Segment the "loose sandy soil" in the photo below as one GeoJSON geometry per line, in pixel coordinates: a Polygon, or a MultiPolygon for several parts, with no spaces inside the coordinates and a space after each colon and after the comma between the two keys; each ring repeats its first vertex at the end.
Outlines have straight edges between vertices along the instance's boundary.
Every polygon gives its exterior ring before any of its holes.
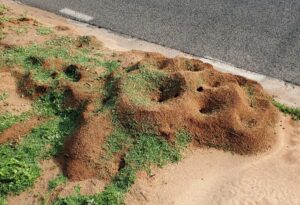
{"type": "Polygon", "coordinates": [[[139,178],[128,195],[126,201],[127,205],[156,204],[163,204],[167,205],[171,204],[182,205],[187,204],[191,205],[206,204],[223,204],[221,205],[245,204],[276,205],[289,204],[293,205],[300,204],[300,123],[292,121],[283,117],[277,129],[278,137],[278,142],[273,149],[266,153],[253,156],[242,156],[212,149],[200,149],[187,153],[184,160],[175,165],[170,165],[162,169],[158,169],[153,172],[154,177],[139,178]]]}
{"type": "Polygon", "coordinates": [[[37,181],[33,187],[27,191],[20,194],[21,195],[12,196],[8,198],[8,205],[26,205],[39,204],[43,200],[46,205],[51,199],[51,197],[64,197],[73,194],[76,186],[80,186],[80,193],[84,195],[87,194],[95,194],[103,190],[105,184],[101,181],[97,179],[91,179],[80,181],[72,182],[68,181],[65,186],[62,186],[56,189],[49,193],[48,186],[49,181],[59,175],[61,171],[59,164],[55,160],[51,159],[52,160],[45,160],[40,163],[41,168],[43,173],[41,177],[37,181]]]}
{"type": "Polygon", "coordinates": [[[0,93],[7,93],[7,97],[4,101],[0,101],[0,113],[9,112],[15,114],[19,114],[23,112],[29,111],[31,108],[31,103],[28,99],[24,98],[17,93],[17,83],[15,79],[12,75],[11,72],[5,71],[1,71],[0,74],[0,93]]]}
{"type": "MultiPolygon", "coordinates": [[[[208,92],[207,97],[202,99],[203,106],[198,99],[198,93],[189,96],[189,100],[194,99],[195,115],[196,128],[191,128],[195,135],[201,133],[196,129],[204,125],[203,132],[208,127],[214,130],[214,126],[227,131],[223,140],[232,139],[231,131],[235,129],[237,125],[247,127],[240,133],[246,133],[242,138],[256,139],[252,149],[241,151],[237,147],[240,141],[230,141],[235,152],[243,154],[260,152],[258,154],[249,156],[235,154],[214,149],[203,148],[204,142],[200,140],[204,134],[197,138],[191,147],[185,154],[185,158],[177,164],[172,164],[160,169],[154,168],[150,176],[142,172],[138,173],[138,178],[131,190],[127,195],[125,203],[129,205],[152,204],[225,204],[279,204],[300,204],[300,123],[292,121],[287,117],[281,116],[275,128],[276,136],[272,132],[272,126],[268,126],[277,120],[274,108],[264,95],[261,87],[257,84],[229,74],[224,75],[212,70],[211,65],[200,65],[201,69],[197,70],[186,70],[185,66],[178,66],[177,72],[189,83],[188,87],[195,91],[200,86],[192,79],[196,76],[195,72],[206,70],[208,80],[202,84],[201,91],[208,92]],[[205,99],[223,100],[227,102],[232,97],[231,110],[219,117],[216,124],[213,111],[219,111],[217,107],[209,109],[213,102],[205,99]],[[255,96],[259,101],[263,95],[261,103],[254,109],[248,100],[244,84],[253,88],[257,89],[255,96]],[[207,108],[203,115],[212,115],[211,119],[213,123],[209,124],[205,127],[207,120],[199,121],[199,111],[201,107],[207,108]],[[230,124],[225,127],[223,122],[230,113],[233,120],[227,120],[230,124]],[[263,134],[253,136],[253,126],[257,128],[257,133],[263,134]],[[247,120],[244,115],[253,117],[247,120]],[[267,152],[260,153],[272,146],[267,152]],[[222,91],[222,87],[227,89],[222,91]]],[[[8,205],[38,204],[42,201],[51,201],[51,197],[67,196],[73,193],[76,186],[80,185],[82,194],[91,195],[102,191],[107,182],[102,175],[102,180],[96,179],[98,172],[103,165],[99,161],[101,153],[97,143],[101,144],[111,130],[110,126],[102,117],[94,118],[88,114],[96,109],[90,104],[83,116],[85,122],[72,138],[65,152],[69,158],[65,163],[59,163],[54,159],[41,162],[42,174],[33,187],[17,196],[8,196],[8,205]],[[49,194],[48,182],[64,170],[70,178],[78,181],[70,181],[64,186],[59,187],[49,194]],[[104,126],[98,128],[98,124],[108,124],[104,126]],[[101,128],[102,133],[97,132],[101,128]]],[[[156,101],[151,111],[138,105],[136,109],[142,113],[133,117],[148,116],[160,120],[167,125],[159,130],[167,138],[175,133],[172,129],[175,113],[179,125],[188,120],[179,112],[194,106],[181,106],[180,95],[176,92],[166,96],[174,98],[174,103],[160,105],[158,102],[166,97],[162,94],[150,93],[156,101]],[[152,112],[156,107],[163,108],[161,112],[152,112]],[[166,115],[161,116],[164,110],[166,115]],[[173,105],[178,105],[175,110],[173,105]]],[[[14,114],[18,114],[31,109],[31,101],[22,97],[17,90],[16,82],[11,72],[3,71],[0,75],[0,92],[9,92],[9,97],[0,103],[0,113],[8,111],[14,114]]],[[[57,19],[47,13],[39,20],[59,32],[72,35],[87,35],[77,30],[61,18],[57,19]]],[[[89,71],[83,71],[83,79],[71,88],[74,92],[74,96],[96,101],[98,96],[93,95],[94,89],[88,93],[82,88],[87,85],[97,85],[97,81],[88,77],[93,74],[89,71]]],[[[122,54],[116,52],[122,60],[121,68],[138,65],[144,58],[137,52],[129,52],[122,54]]],[[[28,32],[27,37],[15,35],[13,40],[2,41],[2,46],[10,46],[21,43],[28,44],[32,34],[28,32]]],[[[174,67],[182,61],[178,59],[169,59],[159,56],[154,62],[161,62],[160,70],[169,70],[168,65],[174,67]]],[[[18,139],[18,127],[11,127],[7,132],[15,129],[16,137],[8,133],[1,134],[3,142],[10,138],[18,139]]],[[[40,122],[32,120],[16,126],[29,128],[25,132],[29,132],[30,128],[40,122]]],[[[135,106],[125,101],[127,96],[123,96],[124,102],[118,112],[122,112],[128,108],[135,106]]],[[[22,14],[24,8],[10,2],[9,6],[17,13],[22,14]]],[[[103,49],[103,54],[113,59],[112,51],[103,49]]],[[[38,42],[46,40],[52,36],[44,37],[33,36],[38,42]]],[[[103,72],[103,68],[96,68],[95,73],[99,75],[103,72]]],[[[117,172],[116,167],[112,167],[111,173],[117,172]]],[[[29,10],[29,15],[35,12],[29,10]]],[[[189,119],[194,119],[194,114],[189,119]]],[[[44,13],[40,11],[40,16],[44,13]]],[[[184,101],[183,105],[188,105],[184,101]]]]}

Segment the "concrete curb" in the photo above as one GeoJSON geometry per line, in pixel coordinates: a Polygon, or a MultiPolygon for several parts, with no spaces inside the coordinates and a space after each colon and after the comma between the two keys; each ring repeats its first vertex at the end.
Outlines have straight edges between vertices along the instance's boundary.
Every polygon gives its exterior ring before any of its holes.
{"type": "Polygon", "coordinates": [[[199,57],[187,54],[177,50],[166,47],[127,36],[117,34],[106,29],[100,28],[83,23],[78,22],[71,20],[67,20],[71,23],[87,31],[86,35],[92,35],[96,36],[99,40],[103,42],[105,47],[109,48],[113,50],[123,51],[136,50],[141,50],[147,52],[158,52],[168,57],[184,56],[183,57],[199,59],[203,61],[211,64],[218,70],[222,72],[233,73],[231,74],[239,75],[258,82],[276,99],[285,104],[296,107],[300,107],[300,86],[285,82],[284,81],[257,73],[238,68],[232,65],[222,61],[208,57],[199,57]]]}

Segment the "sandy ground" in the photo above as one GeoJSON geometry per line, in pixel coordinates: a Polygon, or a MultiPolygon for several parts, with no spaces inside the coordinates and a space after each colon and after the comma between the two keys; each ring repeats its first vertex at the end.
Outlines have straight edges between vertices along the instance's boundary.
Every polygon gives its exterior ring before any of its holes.
{"type": "Polygon", "coordinates": [[[178,205],[196,205],[203,204],[208,205],[212,204],[229,205],[241,204],[250,205],[254,204],[267,205],[295,205],[300,204],[300,122],[292,122],[287,118],[283,118],[278,128],[278,142],[276,146],[268,152],[254,156],[242,156],[212,149],[190,151],[184,160],[177,164],[169,165],[162,169],[158,169],[153,172],[153,176],[146,179],[138,179],[131,191],[127,196],[126,204],[131,205],[151,204],[178,205]]]}
{"type": "MultiPolygon", "coordinates": [[[[169,165],[162,169],[155,169],[150,177],[146,177],[143,173],[136,182],[126,199],[126,204],[130,205],[151,204],[162,204],[166,205],[170,204],[185,205],[202,204],[206,205],[215,204],[257,204],[266,205],[270,204],[274,205],[291,204],[295,205],[300,204],[300,122],[293,122],[286,118],[282,118],[282,122],[278,126],[277,130],[278,134],[278,142],[276,146],[268,152],[254,156],[242,156],[212,149],[199,149],[187,152],[184,160],[177,164],[169,165]]],[[[39,183],[32,189],[22,195],[9,198],[9,204],[24,204],[27,200],[29,205],[35,203],[47,189],[48,181],[60,172],[53,162],[44,165],[42,170],[53,170],[49,174],[43,176],[39,179],[39,183]]],[[[13,106],[4,106],[0,105],[0,108],[11,107],[13,110],[6,110],[17,113],[31,108],[29,101],[19,97],[16,93],[15,83],[9,73],[0,73],[0,91],[11,93],[4,103],[8,103],[13,106]]],[[[34,9],[30,10],[27,6],[29,16],[33,16],[43,23],[47,22],[50,27],[55,25],[66,26],[80,34],[97,34],[90,28],[81,29],[75,25],[72,25],[64,19],[51,14],[34,9]]],[[[100,40],[105,41],[105,45],[115,45],[115,49],[122,50],[124,43],[121,47],[117,41],[104,36],[100,40]]],[[[100,191],[104,186],[102,182],[96,183],[87,181],[87,189],[91,189],[95,192],[100,191]]],[[[22,7],[6,0],[0,0],[4,3],[10,2],[9,6],[18,10],[21,15],[24,11],[22,7]]],[[[67,187],[71,187],[70,189],[62,190],[60,195],[66,195],[73,189],[74,184],[70,183],[67,187]]],[[[293,99],[295,98],[299,99],[300,95],[293,95],[293,99]]],[[[135,44],[129,41],[128,44],[135,44]]]]}
{"type": "Polygon", "coordinates": [[[48,190],[49,181],[53,179],[61,173],[61,169],[56,161],[52,159],[48,160],[45,160],[40,163],[42,174],[32,188],[28,189],[27,191],[23,192],[19,195],[11,196],[8,197],[8,205],[21,205],[46,204],[51,204],[51,199],[52,201],[51,195],[61,197],[65,197],[74,194],[77,186],[81,187],[80,188],[80,193],[84,195],[91,195],[95,194],[104,190],[105,183],[97,179],[89,179],[81,181],[71,182],[72,181],[67,181],[65,186],[59,186],[52,191],[48,190]]]}
{"type": "Polygon", "coordinates": [[[19,114],[23,112],[29,111],[31,108],[31,102],[27,99],[21,96],[17,93],[17,87],[15,78],[11,75],[11,72],[7,72],[3,71],[1,72],[0,73],[0,93],[5,93],[7,94],[7,98],[3,99],[5,100],[0,101],[0,113],[9,112],[15,114],[19,114]]]}

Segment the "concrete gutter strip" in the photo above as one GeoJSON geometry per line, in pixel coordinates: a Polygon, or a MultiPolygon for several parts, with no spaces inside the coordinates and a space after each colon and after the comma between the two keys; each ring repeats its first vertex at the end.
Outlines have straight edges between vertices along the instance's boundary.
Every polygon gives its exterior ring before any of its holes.
{"type": "Polygon", "coordinates": [[[99,40],[103,42],[104,46],[113,50],[123,51],[136,50],[141,50],[147,52],[158,52],[168,57],[173,57],[180,56],[190,58],[199,59],[204,62],[212,64],[215,68],[220,71],[242,76],[255,81],[259,82],[264,88],[269,93],[277,100],[290,106],[296,107],[300,107],[300,86],[285,82],[281,80],[270,77],[257,73],[241,69],[222,61],[208,57],[199,57],[187,54],[177,50],[169,48],[159,45],[134,38],[124,35],[119,35],[107,30],[108,29],[99,28],[86,24],[77,22],[72,20],[67,20],[72,24],[73,24],[86,31],[85,35],[92,35],[96,36],[99,40]]]}
{"type": "Polygon", "coordinates": [[[112,50],[121,51],[139,50],[147,52],[157,52],[171,58],[173,57],[180,56],[190,58],[199,59],[205,62],[212,64],[217,70],[242,76],[258,82],[263,86],[266,91],[279,101],[290,106],[300,107],[300,86],[285,82],[281,80],[273,78],[260,74],[244,70],[240,68],[237,68],[227,63],[208,57],[199,57],[190,55],[177,50],[173,49],[127,36],[114,33],[106,29],[100,28],[87,24],[64,18],[55,14],[35,8],[24,5],[20,8],[20,3],[10,0],[0,0],[0,2],[12,7],[19,9],[17,10],[27,10],[27,15],[32,17],[47,25],[54,25],[58,22],[63,25],[67,26],[76,31],[80,35],[92,35],[101,41],[102,41],[104,46],[112,50]]]}

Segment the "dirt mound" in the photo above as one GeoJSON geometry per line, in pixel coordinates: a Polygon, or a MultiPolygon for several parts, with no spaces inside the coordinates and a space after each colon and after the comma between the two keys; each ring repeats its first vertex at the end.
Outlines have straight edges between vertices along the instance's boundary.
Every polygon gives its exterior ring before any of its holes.
{"type": "MultiPolygon", "coordinates": [[[[107,136],[112,132],[113,128],[110,114],[95,114],[95,102],[102,100],[103,106],[107,104],[114,106],[116,116],[122,124],[125,129],[141,132],[154,132],[172,143],[176,132],[181,129],[188,131],[193,137],[193,143],[197,146],[207,146],[243,154],[250,154],[265,150],[271,146],[275,140],[272,128],[276,120],[276,111],[270,101],[269,97],[258,83],[239,76],[218,72],[210,65],[197,60],[181,58],[168,59],[158,54],[134,52],[127,55],[137,55],[138,61],[129,63],[124,67],[113,72],[105,78],[105,96],[92,97],[80,89],[80,83],[72,87],[75,98],[86,99],[89,103],[83,115],[83,122],[75,134],[66,141],[62,159],[65,172],[71,180],[83,180],[94,177],[99,177],[103,179],[110,179],[118,170],[120,156],[110,160],[104,160],[100,157],[104,155],[103,144],[107,136]]],[[[87,74],[83,71],[83,76],[87,74]]],[[[79,82],[84,83],[85,80],[79,82]]]]}
{"type": "Polygon", "coordinates": [[[2,133],[0,133],[0,145],[5,143],[9,141],[12,141],[12,143],[18,142],[21,138],[22,137],[29,133],[31,130],[42,122],[42,120],[38,118],[33,118],[28,120],[27,120],[18,124],[14,125],[11,127],[7,129],[2,133]]]}
{"type": "Polygon", "coordinates": [[[193,135],[194,144],[200,146],[204,145],[232,151],[241,154],[249,154],[264,150],[270,147],[273,143],[275,138],[271,128],[276,119],[276,112],[270,101],[269,95],[265,94],[261,86],[257,83],[239,76],[218,72],[210,65],[197,60],[191,60],[183,58],[168,59],[158,54],[146,54],[144,59],[137,63],[126,69],[127,73],[121,78],[120,83],[117,104],[117,112],[124,126],[144,131],[151,130],[163,136],[172,142],[175,132],[179,129],[185,129],[193,135]]]}
{"type": "Polygon", "coordinates": [[[66,173],[69,179],[74,180],[82,180],[95,177],[97,176],[103,178],[109,178],[112,174],[108,174],[114,169],[111,167],[106,169],[104,164],[102,162],[100,157],[103,153],[101,146],[104,142],[105,138],[111,131],[111,126],[109,120],[102,116],[96,116],[90,117],[86,116],[82,125],[78,130],[77,133],[66,141],[63,159],[65,173],[66,173]]]}

